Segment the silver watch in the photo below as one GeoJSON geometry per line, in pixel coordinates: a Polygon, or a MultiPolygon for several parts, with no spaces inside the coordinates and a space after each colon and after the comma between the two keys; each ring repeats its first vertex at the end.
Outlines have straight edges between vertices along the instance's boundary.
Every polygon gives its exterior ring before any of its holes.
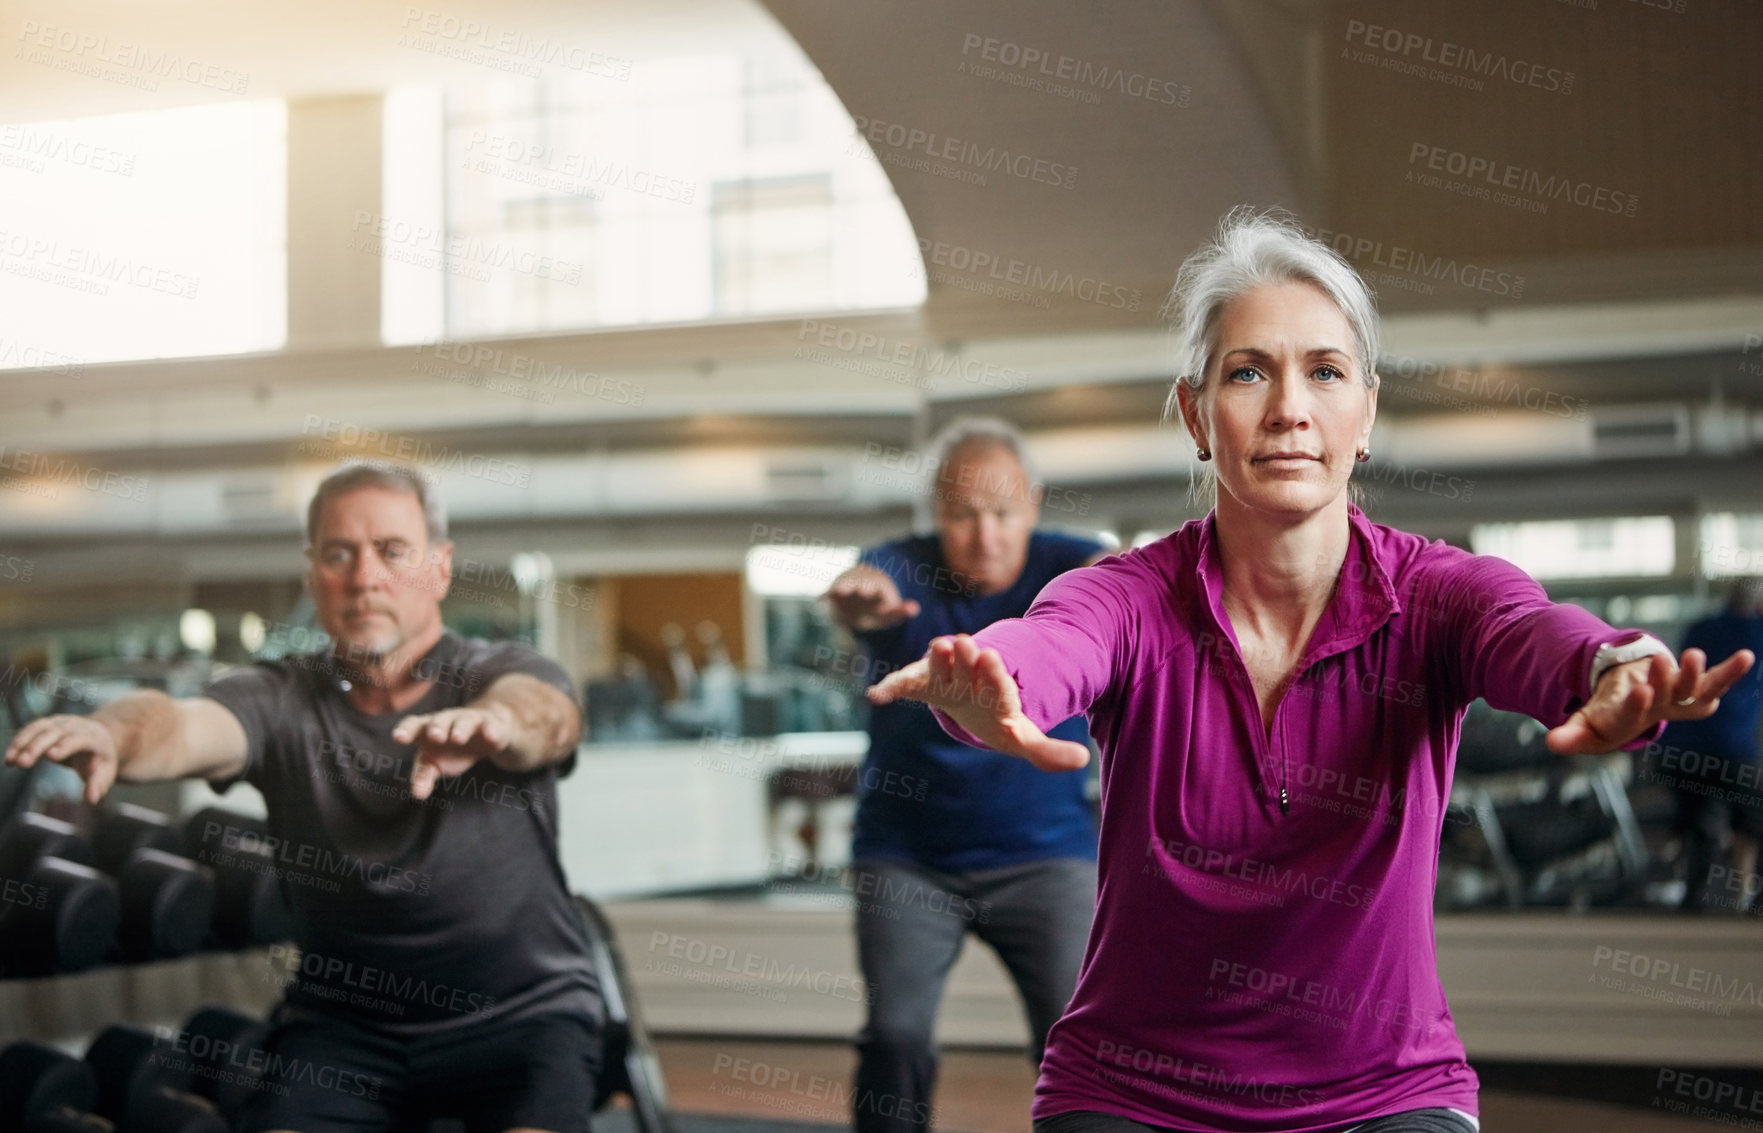
{"type": "Polygon", "coordinates": [[[1637,640],[1620,645],[1602,644],[1594,655],[1591,667],[1589,691],[1595,691],[1599,680],[1605,671],[1613,666],[1657,654],[1663,654],[1675,658],[1673,651],[1656,637],[1643,633],[1637,640]]]}

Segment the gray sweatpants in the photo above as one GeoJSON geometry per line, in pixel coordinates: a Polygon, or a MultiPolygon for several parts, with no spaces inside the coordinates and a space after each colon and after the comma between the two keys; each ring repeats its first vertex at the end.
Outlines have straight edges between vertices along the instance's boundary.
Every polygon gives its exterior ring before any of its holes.
{"type": "Polygon", "coordinates": [[[1094,861],[1051,859],[998,869],[951,874],[896,862],[864,861],[854,863],[859,959],[870,997],[868,1020],[857,1042],[859,1058],[852,1103],[858,1133],[919,1133],[930,1128],[937,1061],[932,1031],[947,976],[969,931],[991,946],[1007,968],[1022,997],[1031,1035],[1030,1059],[1039,1066],[1049,1028],[1063,1012],[1073,992],[1093,914],[1097,882],[1094,861]]]}

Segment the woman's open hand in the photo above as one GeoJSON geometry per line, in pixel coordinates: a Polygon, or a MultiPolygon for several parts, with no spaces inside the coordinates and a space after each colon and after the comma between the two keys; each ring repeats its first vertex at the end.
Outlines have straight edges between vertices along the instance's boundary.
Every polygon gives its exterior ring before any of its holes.
{"type": "Polygon", "coordinates": [[[1018,688],[995,649],[981,649],[968,634],[933,639],[925,657],[893,673],[869,689],[867,695],[872,704],[884,705],[903,698],[922,701],[944,712],[990,749],[1025,759],[1044,771],[1065,771],[1085,767],[1090,755],[1087,745],[1049,738],[1022,712],[1018,688]]]}
{"type": "Polygon", "coordinates": [[[1740,649],[1718,665],[1705,671],[1706,655],[1701,649],[1691,648],[1684,650],[1680,666],[1661,653],[1611,667],[1601,676],[1593,697],[1564,723],[1548,732],[1545,740],[1549,749],[1561,754],[1593,754],[1614,751],[1663,720],[1705,719],[1719,707],[1719,699],[1756,661],[1751,651],[1740,649]]]}

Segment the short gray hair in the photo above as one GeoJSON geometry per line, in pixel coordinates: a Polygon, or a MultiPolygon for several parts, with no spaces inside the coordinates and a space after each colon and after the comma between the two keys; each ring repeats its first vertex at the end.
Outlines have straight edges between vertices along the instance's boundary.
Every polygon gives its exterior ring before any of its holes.
{"type": "Polygon", "coordinates": [[[995,416],[962,415],[953,419],[934,435],[928,445],[926,465],[933,477],[941,475],[941,471],[959,450],[974,445],[993,445],[1007,449],[1023,468],[1031,483],[1038,482],[1035,466],[1028,452],[1026,439],[1017,427],[1005,419],[995,416]]]}
{"type": "Polygon", "coordinates": [[[415,495],[423,512],[429,545],[434,546],[446,542],[448,525],[445,507],[436,488],[415,468],[405,465],[371,461],[345,462],[320,482],[308,506],[306,524],[306,540],[308,548],[313,545],[322,508],[329,499],[363,488],[378,488],[415,495]]]}
{"type": "MultiPolygon", "coordinates": [[[[1225,307],[1257,287],[1300,282],[1316,287],[1334,303],[1348,323],[1364,384],[1374,391],[1380,383],[1375,369],[1381,354],[1381,332],[1374,294],[1355,269],[1328,245],[1306,234],[1291,214],[1281,209],[1259,210],[1243,204],[1230,210],[1221,220],[1215,237],[1184,260],[1161,314],[1176,338],[1174,382],[1164,405],[1164,420],[1179,411],[1177,390],[1183,383],[1196,392],[1204,388],[1206,371],[1217,353],[1219,320],[1225,307]]],[[[1200,497],[1216,501],[1216,473],[1209,466],[1202,475],[1200,497]]]]}

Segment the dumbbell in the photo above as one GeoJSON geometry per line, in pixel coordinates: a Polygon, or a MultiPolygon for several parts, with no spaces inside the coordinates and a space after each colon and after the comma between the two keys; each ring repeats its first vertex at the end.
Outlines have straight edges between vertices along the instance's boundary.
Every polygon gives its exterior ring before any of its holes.
{"type": "Polygon", "coordinates": [[[270,1028],[265,1021],[222,1007],[208,1007],[197,1011],[186,1023],[181,1044],[189,1056],[207,1071],[194,1077],[193,1086],[195,1092],[209,1099],[230,1123],[236,1123],[252,1093],[262,1087],[261,1075],[268,1065],[267,1050],[270,1028]]]}
{"type": "Polygon", "coordinates": [[[0,876],[16,877],[32,862],[40,858],[53,857],[89,866],[94,864],[91,847],[72,824],[36,812],[25,812],[10,820],[0,832],[0,876]]]}
{"type": "Polygon", "coordinates": [[[116,803],[100,813],[91,838],[93,861],[98,868],[110,875],[120,877],[134,853],[139,850],[150,849],[170,854],[180,854],[183,848],[178,832],[167,815],[149,808],[127,803],[116,803]]]}
{"type": "Polygon", "coordinates": [[[95,1075],[87,1064],[51,1046],[31,1040],[19,1040],[0,1050],[0,1128],[11,1130],[34,1130],[41,1121],[90,1111],[96,1101],[98,1087],[95,1075]]]}
{"type": "Polygon", "coordinates": [[[267,1066],[268,1023],[224,1007],[206,1007],[193,1014],[175,1039],[134,1026],[115,1025],[98,1036],[83,1061],[36,1041],[21,1040],[0,1051],[0,1129],[37,1133],[105,1133],[119,1126],[123,1133],[204,1133],[215,1128],[212,1118],[218,1112],[224,1129],[237,1121],[267,1066]]]}
{"type": "Polygon", "coordinates": [[[215,882],[207,869],[181,856],[152,849],[140,849],[131,855],[120,876],[121,915],[117,938],[124,956],[134,961],[183,957],[198,950],[207,938],[215,906],[215,882]]]}
{"type": "Polygon", "coordinates": [[[121,892],[121,914],[117,937],[124,958],[131,960],[167,959],[189,954],[200,948],[207,938],[215,904],[215,883],[210,871],[181,855],[182,841],[167,815],[123,802],[102,814],[92,836],[92,853],[98,867],[117,879],[121,892]]]}
{"type": "Polygon", "coordinates": [[[212,1102],[192,1092],[193,1076],[189,1059],[170,1043],[144,1028],[120,1023],[103,1030],[88,1049],[84,1060],[97,1081],[95,1112],[114,1123],[121,1133],[228,1133],[229,1124],[212,1102]]]}
{"type": "Polygon", "coordinates": [[[0,903],[0,963],[10,972],[31,976],[83,970],[101,963],[110,953],[118,928],[122,908],[116,884],[90,867],[91,851],[72,825],[40,814],[28,813],[19,816],[0,833],[0,884],[5,902],[0,903]]]}
{"type": "Polygon", "coordinates": [[[218,807],[207,807],[189,816],[182,825],[185,854],[213,870],[216,886],[213,927],[215,938],[224,946],[234,948],[285,941],[294,936],[294,916],[279,881],[273,855],[266,846],[267,823],[218,807]]]}

